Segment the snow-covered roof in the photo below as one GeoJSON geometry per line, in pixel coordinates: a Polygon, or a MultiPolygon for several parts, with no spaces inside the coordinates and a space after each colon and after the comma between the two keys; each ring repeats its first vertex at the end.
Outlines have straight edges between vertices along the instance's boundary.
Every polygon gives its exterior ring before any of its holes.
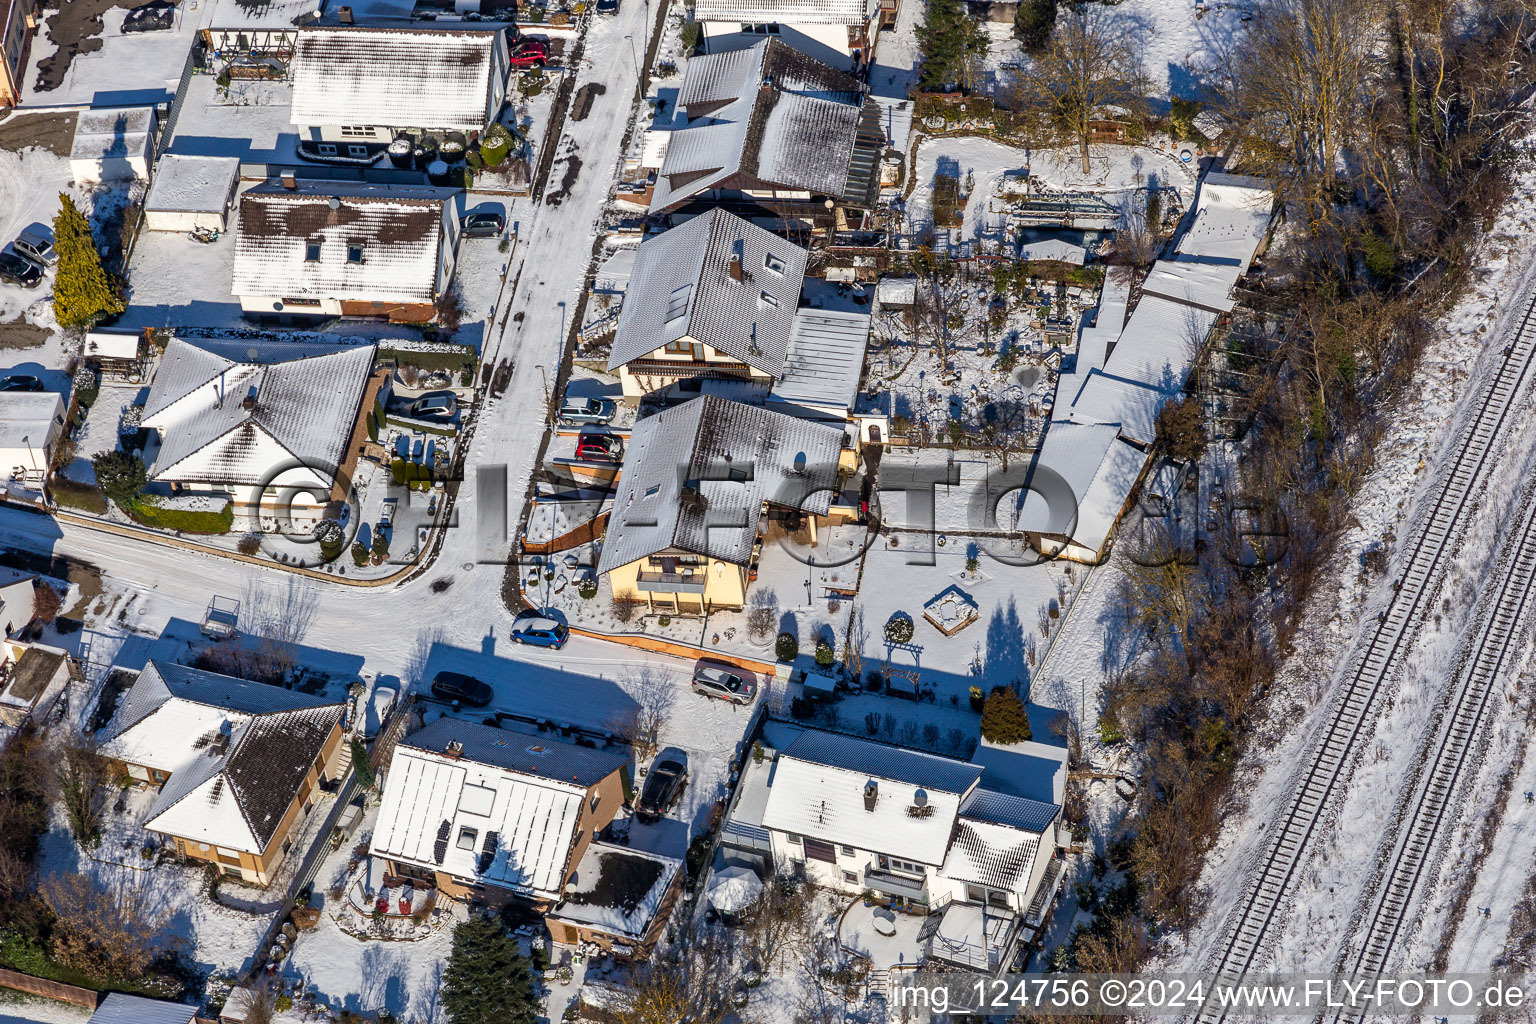
{"type": "Polygon", "coordinates": [[[1086,257],[1086,248],[1061,239],[1044,238],[1022,244],[1017,257],[1022,260],[1043,261],[1057,261],[1080,266],[1084,264],[1086,257]]]}
{"type": "Polygon", "coordinates": [[[318,9],[324,6],[323,0],[214,0],[203,22],[210,30],[231,29],[266,29],[270,30],[291,29],[302,19],[311,18],[318,9]]]}
{"type": "Polygon", "coordinates": [[[557,898],[564,884],[575,832],[589,788],[627,763],[627,756],[567,744],[551,739],[445,717],[404,739],[394,751],[373,840],[372,853],[471,878],[545,900],[557,898]],[[462,744],[462,749],[450,749],[450,743],[462,744]]]}
{"type": "Polygon", "coordinates": [[[635,259],[609,361],[609,370],[650,354],[686,336],[775,377],[781,373],[800,295],[807,251],[717,207],[643,243],[635,259]]]}
{"type": "Polygon", "coordinates": [[[700,0],[696,7],[695,16],[698,21],[714,21],[803,25],[862,25],[872,11],[868,0],[700,0]]]}
{"type": "Polygon", "coordinates": [[[764,501],[822,516],[828,511],[844,436],[838,428],[707,395],[640,421],[632,430],[601,557],[600,571],[605,572],[672,548],[744,565],[749,561],[764,501]]]}
{"type": "Polygon", "coordinates": [[[146,212],[202,212],[223,214],[230,200],[239,172],[239,158],[231,156],[202,156],[168,153],[160,158],[144,207],[146,212]]]}
{"type": "Polygon", "coordinates": [[[1027,896],[1032,870],[1040,847],[1040,834],[962,817],[955,825],[953,839],[940,872],[945,878],[1009,891],[1022,899],[1027,896]]]}
{"type": "Polygon", "coordinates": [[[160,431],[163,439],[148,472],[153,480],[268,484],[278,472],[300,464],[316,475],[332,478],[342,464],[374,360],[372,345],[350,346],[319,354],[284,357],[255,348],[256,358],[235,356],[240,344],[194,343],[175,337],[168,344],[155,375],[141,420],[142,426],[160,431]]]}
{"type": "Polygon", "coordinates": [[[763,815],[762,826],[905,858],[936,866],[942,864],[961,801],[982,775],[982,768],[952,759],[817,730],[805,730],[779,756],[763,815]],[[866,786],[875,782],[873,808],[866,799],[866,786]],[[913,812],[920,804],[930,810],[913,812]]]}
{"type": "Polygon", "coordinates": [[[914,102],[905,96],[893,97],[875,94],[868,97],[878,110],[880,127],[885,137],[886,146],[904,154],[908,152],[914,111],[914,102]]]}
{"type": "Polygon", "coordinates": [[[39,450],[45,445],[52,431],[57,431],[63,424],[65,408],[61,394],[53,392],[0,392],[0,449],[24,448],[29,443],[39,450]]]}
{"type": "Polygon", "coordinates": [[[298,126],[331,125],[360,125],[466,131],[481,131],[494,113],[490,108],[494,76],[506,73],[495,55],[499,30],[464,30],[379,28],[368,26],[332,26],[300,29],[293,59],[292,123],[298,126]]]}
{"type": "Polygon", "coordinates": [[[677,103],[689,120],[671,134],[650,205],[653,212],[662,212],[710,189],[775,187],[837,197],[845,192],[861,117],[862,96],[857,79],[820,62],[773,38],[749,49],[704,55],[690,60],[677,103]]]}
{"type": "Polygon", "coordinates": [[[859,388],[870,330],[870,314],[850,311],[803,308],[796,313],[782,373],[770,390],[771,397],[782,402],[816,408],[846,412],[852,407],[859,388]]]}
{"type": "Polygon", "coordinates": [[[259,854],[265,850],[334,728],[340,724],[343,705],[314,696],[170,663],[151,661],[128,691],[108,727],[101,752],[118,760],[170,773],[145,822],[146,828],[198,842],[259,854]]]}
{"type": "Polygon", "coordinates": [[[108,993],[89,1019],[88,1024],[190,1024],[196,1016],[197,1006],[118,993],[108,993]]]}
{"type": "Polygon", "coordinates": [[[113,359],[137,359],[142,335],[136,331],[91,330],[86,333],[82,355],[113,359]]]}
{"type": "Polygon", "coordinates": [[[451,188],[314,181],[301,181],[295,190],[274,182],[256,186],[241,195],[232,285],[233,294],[411,304],[434,302],[439,290],[439,261],[446,207],[460,192],[451,188]]]}
{"type": "Polygon", "coordinates": [[[1027,486],[1021,494],[1015,527],[1019,531],[1072,538],[1074,542],[1094,551],[1100,550],[1124,507],[1145,463],[1145,453],[1120,439],[1120,424],[1051,423],[1033,464],[1027,486]]]}
{"type": "MultiPolygon", "coordinates": [[[[973,797],[979,801],[985,793],[1023,799],[1036,806],[1036,811],[1021,807],[1006,811],[999,804],[994,810],[979,816],[1008,823],[1001,815],[1033,817],[1052,805],[1060,805],[1064,799],[1068,756],[1064,743],[1033,740],[999,746],[983,738],[970,759],[985,769],[982,786],[973,797]]],[[[1043,723],[1033,721],[1041,710],[1057,714],[1031,704],[1031,720],[1037,735],[1047,731],[1043,723]]],[[[971,813],[974,808],[968,805],[965,813],[971,813]]],[[[1030,827],[1021,823],[1018,827],[1030,827]]]]}
{"type": "Polygon", "coordinates": [[[637,941],[644,938],[683,866],[681,859],[601,842],[590,843],[576,866],[562,900],[547,916],[598,930],[616,938],[637,941]]]}
{"type": "Polygon", "coordinates": [[[70,158],[76,161],[98,161],[106,159],[147,155],[155,125],[154,107],[139,107],[105,108],[82,111],[78,116],[70,158]]]}

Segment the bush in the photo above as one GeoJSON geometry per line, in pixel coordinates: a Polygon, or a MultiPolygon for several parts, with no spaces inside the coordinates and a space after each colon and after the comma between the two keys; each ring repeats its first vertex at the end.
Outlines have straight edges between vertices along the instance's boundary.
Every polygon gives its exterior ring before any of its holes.
{"type": "Polygon", "coordinates": [[[914,622],[911,616],[903,612],[897,612],[886,622],[884,629],[884,634],[887,641],[896,644],[910,643],[914,634],[914,622]]]}
{"type": "Polygon", "coordinates": [[[488,128],[480,145],[480,159],[485,167],[494,168],[504,162],[510,150],[512,142],[512,135],[504,125],[495,124],[488,128]]]}
{"type": "Polygon", "coordinates": [[[797,697],[792,699],[790,710],[791,717],[797,720],[806,720],[814,716],[816,710],[814,702],[804,698],[797,697]]]}
{"type": "Polygon", "coordinates": [[[372,551],[373,557],[376,562],[381,562],[389,556],[389,542],[387,536],[381,531],[375,531],[373,536],[372,551]]]}
{"type": "Polygon", "coordinates": [[[776,655],[779,661],[788,663],[794,661],[799,651],[798,639],[796,635],[786,631],[778,634],[775,647],[776,655]]]}
{"type": "Polygon", "coordinates": [[[48,484],[53,498],[59,505],[92,514],[101,515],[107,511],[106,500],[99,487],[74,481],[61,477],[56,477],[48,484]]]}
{"type": "Polygon", "coordinates": [[[205,534],[226,534],[231,529],[233,518],[233,508],[227,501],[219,512],[161,507],[153,496],[140,496],[130,499],[123,511],[142,525],[184,533],[205,534]]]}
{"type": "Polygon", "coordinates": [[[366,749],[362,740],[355,736],[350,739],[350,745],[353,767],[358,785],[365,789],[371,788],[374,780],[374,772],[366,749]]]}
{"type": "Polygon", "coordinates": [[[817,665],[824,668],[831,666],[835,659],[835,653],[832,644],[824,638],[817,638],[814,657],[817,665]]]}
{"type": "Polygon", "coordinates": [[[1026,708],[1016,692],[1008,687],[996,687],[988,696],[983,709],[981,723],[981,735],[990,742],[1006,745],[1017,743],[1031,739],[1031,730],[1026,708]]]}
{"type": "Polygon", "coordinates": [[[101,492],[125,509],[147,482],[147,472],[141,458],[135,454],[118,450],[107,452],[99,452],[93,459],[93,466],[101,492]]]}
{"type": "Polygon", "coordinates": [[[1057,0],[1021,0],[1016,12],[1014,24],[1015,33],[1022,47],[1027,50],[1038,50],[1044,47],[1049,38],[1057,17],[1057,0]]]}
{"type": "Polygon", "coordinates": [[[318,543],[322,561],[326,563],[330,563],[340,556],[345,546],[345,536],[340,524],[333,520],[324,520],[318,526],[315,532],[315,537],[318,543]]]}
{"type": "Polygon", "coordinates": [[[702,35],[701,25],[695,21],[687,21],[682,27],[680,40],[684,48],[689,51],[696,49],[701,41],[702,35]]]}
{"type": "Polygon", "coordinates": [[[237,549],[241,555],[254,556],[260,551],[261,545],[261,538],[259,534],[253,533],[248,533],[240,538],[237,544],[237,549]]]}

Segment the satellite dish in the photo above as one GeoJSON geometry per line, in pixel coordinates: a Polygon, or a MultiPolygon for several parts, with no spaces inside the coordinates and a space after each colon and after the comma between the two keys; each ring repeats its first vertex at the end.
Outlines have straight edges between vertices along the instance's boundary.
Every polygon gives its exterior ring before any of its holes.
{"type": "Polygon", "coordinates": [[[332,210],[339,210],[341,202],[338,196],[332,196],[329,200],[329,208],[332,210]]]}
{"type": "Polygon", "coordinates": [[[259,358],[260,352],[258,348],[254,346],[252,346],[247,349],[247,356],[249,361],[255,363],[259,358]]]}
{"type": "Polygon", "coordinates": [[[915,806],[920,807],[926,806],[928,802],[928,795],[925,790],[919,788],[915,791],[913,799],[915,806]]]}

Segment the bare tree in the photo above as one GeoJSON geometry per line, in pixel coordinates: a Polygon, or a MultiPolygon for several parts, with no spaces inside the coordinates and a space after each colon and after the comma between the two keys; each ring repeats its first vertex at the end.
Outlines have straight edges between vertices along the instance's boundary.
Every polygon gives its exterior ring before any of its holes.
{"type": "Polygon", "coordinates": [[[692,1024],[719,1024],[736,1016],[732,1003],[733,988],[740,975],[729,937],[721,930],[688,924],[669,951],[652,963],[632,970],[624,980],[619,1005],[609,1009],[618,1024],[675,1024],[679,1021],[688,1021],[692,1024]]]}
{"type": "Polygon", "coordinates": [[[669,719],[676,699],[676,686],[659,667],[648,664],[632,670],[621,686],[631,699],[631,704],[613,716],[609,725],[632,747],[638,764],[647,760],[657,751],[660,731],[669,719]]]}
{"type": "Polygon", "coordinates": [[[748,951],[767,973],[791,962],[806,951],[815,933],[811,900],[807,899],[801,886],[789,879],[775,877],[769,879],[756,905],[745,931],[748,951]]]}
{"type": "Polygon", "coordinates": [[[97,743],[91,738],[73,733],[61,744],[54,766],[55,780],[61,802],[65,808],[72,834],[83,848],[93,849],[100,844],[103,815],[106,807],[110,778],[109,762],[100,754],[97,743]]]}
{"type": "Polygon", "coordinates": [[[772,588],[758,587],[753,590],[748,602],[747,627],[749,636],[755,642],[764,643],[771,638],[778,621],[779,613],[776,594],[772,588]]]}
{"type": "Polygon", "coordinates": [[[1079,147],[1082,173],[1090,172],[1090,145],[1094,122],[1110,117],[1138,122],[1145,119],[1149,84],[1135,32],[1127,32],[1124,23],[1115,21],[1100,5],[1082,4],[1061,14],[1047,46],[1016,73],[1015,101],[1049,111],[1053,119],[1079,147]]]}
{"type": "Polygon", "coordinates": [[[147,888],[127,878],[105,883],[82,873],[52,876],[40,886],[41,895],[56,917],[50,937],[50,955],[59,964],[99,977],[140,977],[166,948],[164,933],[170,917],[169,910],[154,905],[147,888]]]}
{"type": "Polygon", "coordinates": [[[855,604],[850,615],[847,638],[844,648],[844,662],[851,676],[856,680],[861,679],[863,671],[863,651],[870,638],[862,604],[855,604]]]}

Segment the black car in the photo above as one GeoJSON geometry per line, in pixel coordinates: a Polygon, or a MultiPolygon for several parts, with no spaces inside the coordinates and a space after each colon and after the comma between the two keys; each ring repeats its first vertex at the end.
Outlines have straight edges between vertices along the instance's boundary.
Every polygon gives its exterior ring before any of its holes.
{"type": "Polygon", "coordinates": [[[21,285],[28,288],[35,287],[43,280],[43,268],[15,252],[3,251],[0,255],[0,281],[21,285]]]}
{"type": "Polygon", "coordinates": [[[653,822],[659,820],[681,796],[686,784],[687,768],[682,754],[674,749],[663,752],[652,765],[646,778],[642,793],[636,806],[636,814],[642,822],[653,822]]]}
{"type": "Polygon", "coordinates": [[[619,0],[597,0],[595,7],[597,14],[606,15],[616,14],[619,9],[619,0]]]}
{"type": "Polygon", "coordinates": [[[43,382],[37,376],[22,374],[15,374],[11,375],[0,376],[0,392],[41,392],[45,390],[43,382]]]}
{"type": "Polygon", "coordinates": [[[505,228],[505,217],[500,213],[492,211],[480,211],[467,214],[463,219],[462,225],[465,237],[498,237],[505,228]]]}
{"type": "Polygon", "coordinates": [[[174,26],[175,4],[160,0],[155,1],[130,10],[123,20],[122,31],[126,34],[143,32],[171,30],[174,26]]]}
{"type": "Polygon", "coordinates": [[[470,707],[483,708],[489,704],[494,695],[490,686],[479,680],[461,673],[449,671],[438,672],[431,685],[431,690],[434,696],[443,701],[456,702],[470,707]]]}

